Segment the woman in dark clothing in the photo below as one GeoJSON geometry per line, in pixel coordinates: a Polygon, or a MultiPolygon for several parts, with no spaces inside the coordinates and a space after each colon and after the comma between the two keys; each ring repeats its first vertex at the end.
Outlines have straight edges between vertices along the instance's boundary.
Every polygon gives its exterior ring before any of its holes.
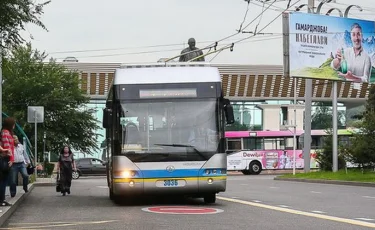
{"type": "Polygon", "coordinates": [[[70,190],[73,170],[76,171],[76,167],[72,151],[70,149],[68,146],[64,146],[64,147],[60,152],[59,161],[58,159],[57,169],[59,173],[60,177],[60,184],[61,192],[65,197],[66,193],[70,194],[70,190]]]}

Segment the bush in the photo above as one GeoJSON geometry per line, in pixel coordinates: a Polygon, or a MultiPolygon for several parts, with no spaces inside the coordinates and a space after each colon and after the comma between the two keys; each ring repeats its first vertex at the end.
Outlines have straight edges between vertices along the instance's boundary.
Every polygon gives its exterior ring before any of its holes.
{"type": "Polygon", "coordinates": [[[48,175],[52,175],[55,165],[51,163],[47,162],[45,162],[45,171],[47,174],[48,175]]]}
{"type": "MultiPolygon", "coordinates": [[[[332,143],[333,137],[334,136],[331,135],[324,137],[323,147],[323,151],[317,151],[316,156],[316,160],[318,163],[321,170],[326,171],[332,171],[333,167],[333,149],[332,143]]],[[[346,164],[346,163],[344,155],[339,153],[338,156],[338,170],[343,169],[345,168],[346,164]]]]}

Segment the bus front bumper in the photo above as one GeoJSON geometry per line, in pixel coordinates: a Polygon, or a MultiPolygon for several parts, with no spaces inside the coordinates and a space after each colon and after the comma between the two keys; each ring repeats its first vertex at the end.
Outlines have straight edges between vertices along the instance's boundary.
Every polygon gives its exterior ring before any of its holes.
{"type": "Polygon", "coordinates": [[[113,178],[113,191],[115,195],[146,195],[161,194],[159,195],[168,194],[200,194],[215,193],[224,192],[226,189],[226,176],[215,176],[211,177],[194,177],[172,178],[113,178]]]}

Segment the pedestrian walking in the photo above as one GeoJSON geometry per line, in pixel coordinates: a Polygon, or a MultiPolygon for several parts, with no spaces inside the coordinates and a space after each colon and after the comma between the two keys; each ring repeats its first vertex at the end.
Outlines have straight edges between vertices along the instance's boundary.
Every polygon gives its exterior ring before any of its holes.
{"type": "Polygon", "coordinates": [[[71,190],[69,189],[71,188],[72,176],[73,170],[76,171],[76,165],[74,159],[73,154],[70,148],[66,145],[61,149],[57,165],[57,169],[59,176],[59,182],[60,190],[64,197],[66,193],[70,194],[71,190]]]}
{"type": "Polygon", "coordinates": [[[13,135],[14,143],[14,161],[11,168],[10,173],[10,191],[11,197],[15,196],[17,191],[17,187],[18,173],[21,173],[23,180],[23,189],[26,193],[28,192],[28,188],[29,176],[27,172],[27,168],[30,163],[30,159],[26,153],[24,146],[20,143],[18,137],[15,135],[13,135]]]}

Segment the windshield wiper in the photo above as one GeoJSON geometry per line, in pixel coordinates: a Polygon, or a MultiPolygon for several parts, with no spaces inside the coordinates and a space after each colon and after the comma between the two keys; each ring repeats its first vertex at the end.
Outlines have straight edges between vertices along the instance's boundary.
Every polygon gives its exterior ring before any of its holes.
{"type": "Polygon", "coordinates": [[[196,153],[200,155],[203,159],[208,160],[207,156],[206,158],[198,149],[197,150],[195,146],[182,144],[155,144],[153,145],[160,146],[164,146],[179,147],[189,147],[193,149],[196,153]]]}

